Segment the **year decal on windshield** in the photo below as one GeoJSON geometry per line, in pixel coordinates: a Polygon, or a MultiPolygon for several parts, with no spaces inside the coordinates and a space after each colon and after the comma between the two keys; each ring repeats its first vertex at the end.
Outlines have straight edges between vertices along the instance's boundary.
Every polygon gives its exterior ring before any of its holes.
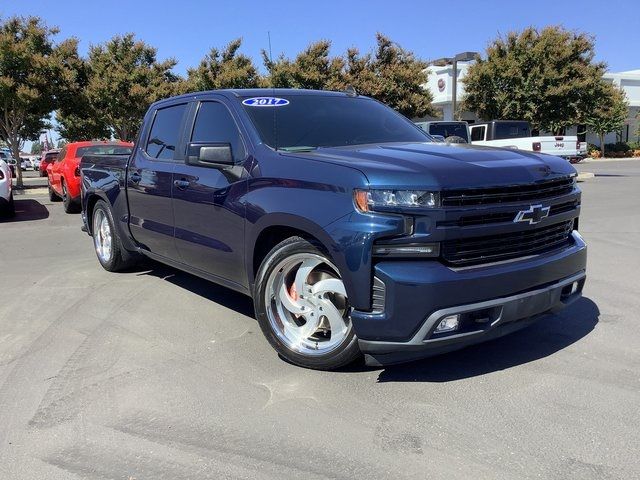
{"type": "Polygon", "coordinates": [[[245,105],[255,107],[278,107],[287,105],[290,103],[287,99],[274,97],[254,97],[252,98],[248,98],[242,101],[242,104],[245,105]]]}

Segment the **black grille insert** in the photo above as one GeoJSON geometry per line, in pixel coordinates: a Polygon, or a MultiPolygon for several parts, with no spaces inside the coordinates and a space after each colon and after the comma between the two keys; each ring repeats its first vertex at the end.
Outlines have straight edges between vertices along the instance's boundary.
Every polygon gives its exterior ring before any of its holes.
{"type": "MultiPolygon", "coordinates": [[[[463,216],[456,220],[451,220],[441,221],[437,223],[437,227],[452,226],[457,226],[461,227],[492,224],[497,223],[508,223],[513,221],[519,211],[516,206],[515,209],[507,212],[493,213],[478,215],[471,215],[463,216]]],[[[580,203],[576,200],[567,202],[550,206],[549,216],[551,216],[570,211],[575,210],[580,203]]]]}
{"type": "Polygon", "coordinates": [[[456,206],[479,205],[494,204],[545,199],[565,195],[572,192],[574,187],[575,181],[574,177],[565,177],[531,184],[473,189],[446,190],[441,193],[441,201],[443,206],[456,206]]]}
{"type": "Polygon", "coordinates": [[[443,260],[449,264],[456,266],[463,266],[479,264],[511,259],[546,252],[570,243],[570,234],[573,229],[573,220],[565,222],[545,227],[518,232],[505,234],[444,241],[441,246],[441,255],[443,260]]]}

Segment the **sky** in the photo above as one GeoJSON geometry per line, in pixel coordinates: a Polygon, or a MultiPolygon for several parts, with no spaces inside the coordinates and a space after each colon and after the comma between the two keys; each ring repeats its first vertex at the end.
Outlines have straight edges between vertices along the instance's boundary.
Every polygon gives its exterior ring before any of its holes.
{"type": "Polygon", "coordinates": [[[139,38],[157,48],[159,61],[173,56],[178,62],[175,72],[184,75],[188,67],[195,67],[212,46],[221,48],[234,38],[243,37],[242,51],[260,64],[260,50],[268,48],[268,36],[270,32],[273,58],[282,53],[292,58],[311,42],[321,39],[331,40],[334,54],[340,54],[352,46],[368,53],[374,46],[376,32],[382,32],[403,47],[425,60],[441,58],[465,51],[483,52],[488,43],[498,35],[532,26],[560,25],[568,29],[589,33],[595,37],[597,59],[607,63],[611,72],[640,69],[640,5],[638,0],[522,1],[459,0],[383,1],[341,1],[327,0],[316,2],[273,0],[269,1],[225,0],[196,1],[140,0],[79,1],[75,0],[0,0],[0,17],[35,15],[43,17],[48,25],[60,27],[59,40],[75,35],[80,41],[80,52],[85,55],[90,45],[105,42],[115,35],[133,32],[139,38]]]}

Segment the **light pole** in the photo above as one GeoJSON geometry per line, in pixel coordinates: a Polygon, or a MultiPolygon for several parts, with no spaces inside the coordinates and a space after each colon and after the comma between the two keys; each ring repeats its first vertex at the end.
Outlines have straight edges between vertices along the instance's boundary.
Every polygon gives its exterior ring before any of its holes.
{"type": "Polygon", "coordinates": [[[457,75],[458,77],[457,64],[458,61],[470,61],[475,59],[480,53],[469,51],[465,52],[459,53],[452,57],[447,57],[441,58],[432,62],[435,65],[446,65],[451,64],[453,69],[452,88],[452,120],[456,121],[457,97],[457,75]]]}

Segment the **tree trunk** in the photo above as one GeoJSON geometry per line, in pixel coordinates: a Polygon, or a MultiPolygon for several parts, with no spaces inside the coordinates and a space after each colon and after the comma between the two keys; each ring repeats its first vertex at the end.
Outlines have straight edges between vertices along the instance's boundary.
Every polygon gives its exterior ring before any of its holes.
{"type": "Polygon", "coordinates": [[[601,133],[599,135],[600,140],[601,154],[601,158],[604,158],[605,156],[605,150],[604,135],[605,134],[601,133]]]}
{"type": "Polygon", "coordinates": [[[23,183],[21,166],[20,151],[20,142],[18,138],[12,138],[8,140],[8,144],[9,142],[12,152],[12,154],[16,161],[15,172],[16,170],[16,188],[23,188],[23,183]]]}

